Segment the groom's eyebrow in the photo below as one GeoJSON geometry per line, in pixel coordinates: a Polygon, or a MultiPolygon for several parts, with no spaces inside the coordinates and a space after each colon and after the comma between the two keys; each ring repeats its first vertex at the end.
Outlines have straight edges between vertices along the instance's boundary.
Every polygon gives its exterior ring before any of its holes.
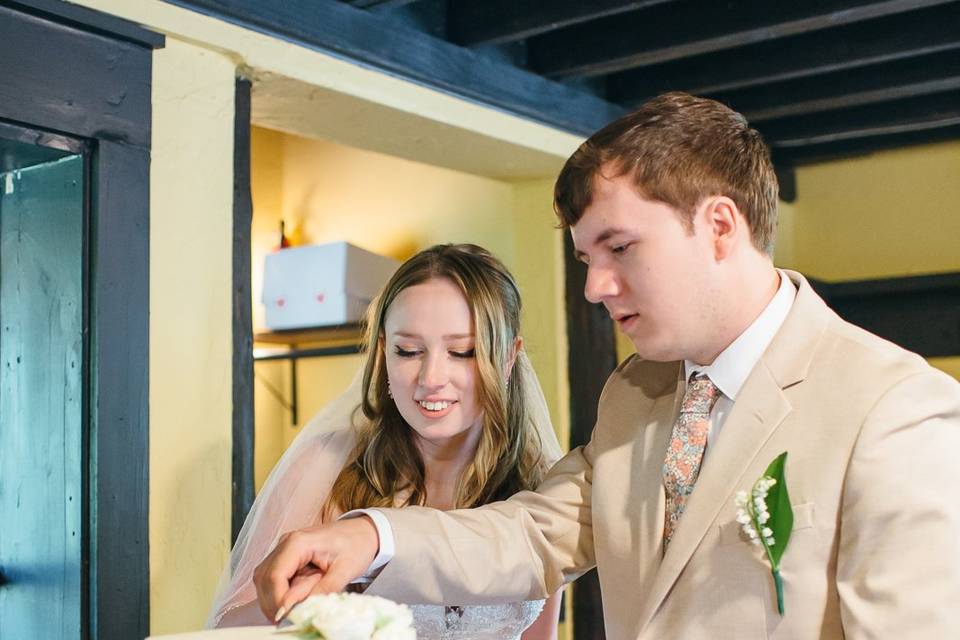
{"type": "Polygon", "coordinates": [[[593,246],[602,243],[617,235],[627,234],[629,232],[625,229],[616,227],[606,229],[598,235],[593,242],[593,246]]]}

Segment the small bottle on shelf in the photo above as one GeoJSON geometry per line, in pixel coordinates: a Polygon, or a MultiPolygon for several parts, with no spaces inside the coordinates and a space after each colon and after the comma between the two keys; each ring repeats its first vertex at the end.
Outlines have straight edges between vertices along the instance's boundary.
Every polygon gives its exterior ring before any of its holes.
{"type": "Polygon", "coordinates": [[[289,239],[285,233],[285,222],[281,219],[280,223],[279,244],[277,250],[285,249],[291,246],[289,239]]]}

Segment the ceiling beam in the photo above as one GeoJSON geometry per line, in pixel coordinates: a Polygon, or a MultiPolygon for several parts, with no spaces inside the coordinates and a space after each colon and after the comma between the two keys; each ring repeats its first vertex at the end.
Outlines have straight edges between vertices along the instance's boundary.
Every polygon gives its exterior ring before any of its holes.
{"type": "Polygon", "coordinates": [[[943,93],[905,99],[890,103],[870,105],[835,111],[770,121],[757,127],[773,149],[788,149],[833,143],[843,141],[929,131],[949,127],[960,126],[960,92],[948,91],[943,93]]]}
{"type": "Polygon", "coordinates": [[[711,94],[854,68],[876,63],[960,48],[960,2],[841,27],[827,31],[800,35],[757,44],[736,49],[619,73],[607,78],[608,98],[624,105],[638,104],[649,97],[668,90],[681,90],[697,94],[711,94]]]}
{"type": "Polygon", "coordinates": [[[528,42],[529,67],[548,77],[586,77],[602,75],[730,49],[759,42],[814,32],[943,4],[951,0],[806,0],[802,2],[771,3],[767,0],[746,0],[738,2],[688,3],[671,6],[663,6],[600,20],[533,38],[528,42]]]}
{"type": "Polygon", "coordinates": [[[363,8],[367,9],[372,8],[393,8],[405,6],[418,0],[345,0],[351,5],[358,8],[363,8]]]}
{"type": "Polygon", "coordinates": [[[773,159],[777,166],[792,166],[819,163],[881,151],[913,146],[960,140],[960,125],[944,125],[946,126],[919,131],[869,137],[817,144],[787,149],[773,149],[773,159]]]}
{"type": "Polygon", "coordinates": [[[752,123],[890,101],[960,89],[960,48],[955,50],[865,66],[811,77],[799,78],[737,91],[715,94],[709,96],[730,106],[742,114],[752,123]]]}
{"type": "Polygon", "coordinates": [[[557,29],[601,18],[646,8],[674,0],[594,0],[587,2],[579,0],[493,0],[448,0],[448,36],[451,41],[466,46],[485,44],[499,44],[522,39],[557,29]]]}

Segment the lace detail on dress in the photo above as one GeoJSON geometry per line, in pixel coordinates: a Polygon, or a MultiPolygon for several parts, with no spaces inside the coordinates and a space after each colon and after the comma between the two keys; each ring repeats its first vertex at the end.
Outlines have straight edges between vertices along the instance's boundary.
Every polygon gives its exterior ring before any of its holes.
{"type": "Polygon", "coordinates": [[[545,600],[536,600],[498,605],[472,605],[459,607],[432,605],[408,605],[412,612],[418,640],[519,640],[521,633],[538,618],[544,606],[545,600]]]}

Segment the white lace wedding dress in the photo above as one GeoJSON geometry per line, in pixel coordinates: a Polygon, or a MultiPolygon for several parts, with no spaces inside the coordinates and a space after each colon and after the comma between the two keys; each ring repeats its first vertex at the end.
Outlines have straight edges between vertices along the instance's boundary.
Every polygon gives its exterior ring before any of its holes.
{"type": "Polygon", "coordinates": [[[543,608],[545,600],[530,601],[498,605],[471,605],[460,607],[447,607],[435,605],[408,605],[412,612],[418,640],[519,640],[522,632],[536,620],[543,608]]]}

